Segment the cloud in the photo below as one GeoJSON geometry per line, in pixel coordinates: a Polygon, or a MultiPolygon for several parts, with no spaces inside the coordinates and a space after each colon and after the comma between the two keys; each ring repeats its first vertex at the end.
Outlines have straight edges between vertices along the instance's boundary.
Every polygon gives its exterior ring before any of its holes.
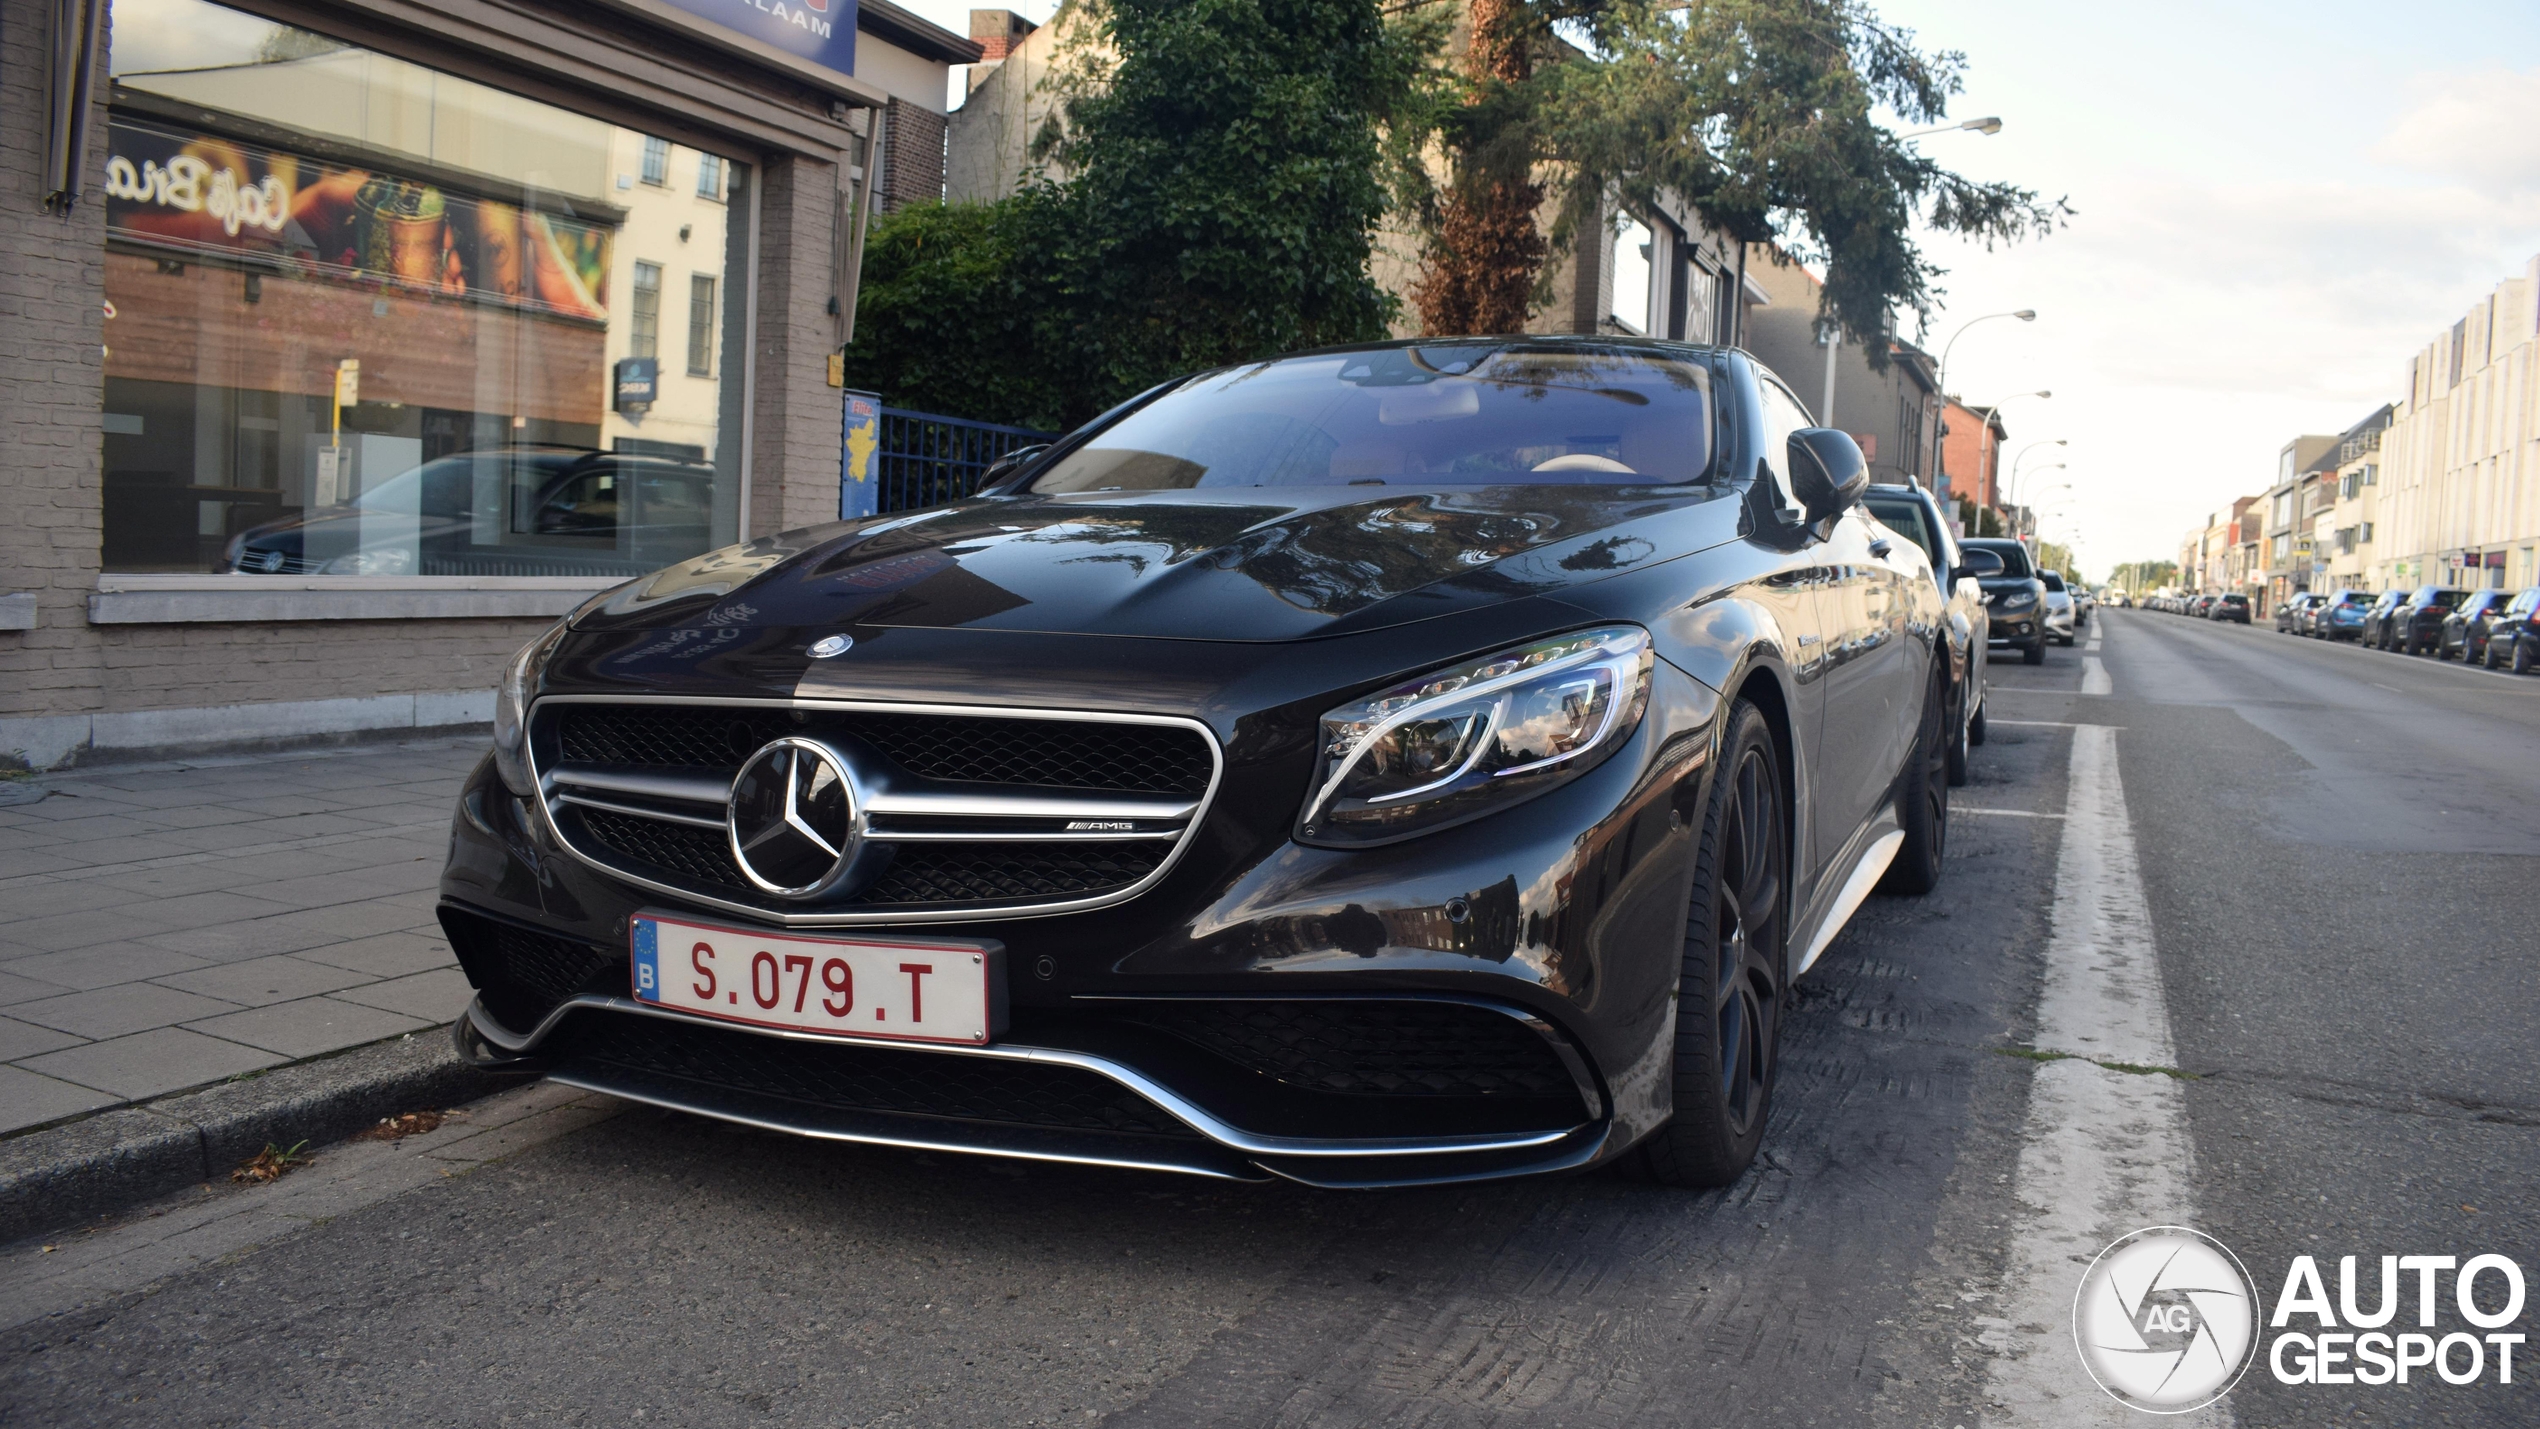
{"type": "Polygon", "coordinates": [[[2412,86],[2422,97],[2367,154],[2375,160],[2417,172],[2458,178],[2522,193],[2540,191],[2540,68],[2518,71],[2499,68],[2464,74],[2422,77],[2412,86]]]}

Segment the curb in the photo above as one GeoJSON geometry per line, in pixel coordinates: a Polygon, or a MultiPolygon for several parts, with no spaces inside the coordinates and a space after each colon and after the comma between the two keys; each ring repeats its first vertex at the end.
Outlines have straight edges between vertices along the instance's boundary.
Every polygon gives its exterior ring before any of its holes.
{"type": "Polygon", "coordinates": [[[431,1029],[318,1060],[286,1065],[248,1078],[107,1111],[76,1122],[0,1142],[0,1243],[114,1213],[134,1203],[223,1176],[267,1145],[336,1141],[389,1115],[476,1100],[520,1079],[474,1070],[460,1061],[448,1036],[431,1029]]]}

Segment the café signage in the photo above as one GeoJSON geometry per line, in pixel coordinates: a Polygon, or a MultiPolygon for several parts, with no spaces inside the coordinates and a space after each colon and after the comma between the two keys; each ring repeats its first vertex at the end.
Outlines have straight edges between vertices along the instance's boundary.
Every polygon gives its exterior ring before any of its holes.
{"type": "Polygon", "coordinates": [[[671,7],[775,47],[840,74],[854,74],[858,0],[664,0],[671,7]]]}
{"type": "Polygon", "coordinates": [[[319,160],[186,129],[117,118],[110,122],[105,185],[108,236],[158,247],[258,259],[288,270],[347,278],[596,322],[605,321],[614,224],[524,208],[518,203],[464,193],[413,177],[319,160]]]}

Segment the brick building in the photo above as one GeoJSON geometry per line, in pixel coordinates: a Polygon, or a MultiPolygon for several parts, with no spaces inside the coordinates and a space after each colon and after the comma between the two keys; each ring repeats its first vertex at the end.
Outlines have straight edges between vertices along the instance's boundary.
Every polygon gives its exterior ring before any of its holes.
{"type": "Polygon", "coordinates": [[[947,71],[979,48],[882,0],[835,0],[811,27],[731,28],[768,12],[673,0],[636,7],[583,0],[0,0],[0,398],[0,501],[0,761],[47,768],[100,751],[169,749],[484,721],[504,658],[588,594],[714,546],[835,516],[841,420],[825,359],[839,345],[846,250],[876,115],[886,117],[882,183],[892,201],[940,194],[947,71]]]}

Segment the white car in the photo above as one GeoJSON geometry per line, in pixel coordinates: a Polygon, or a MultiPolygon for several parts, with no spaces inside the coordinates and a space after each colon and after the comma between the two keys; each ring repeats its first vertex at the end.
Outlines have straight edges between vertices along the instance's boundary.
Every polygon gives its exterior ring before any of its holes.
{"type": "Polygon", "coordinates": [[[2076,608],[2074,599],[2061,573],[2052,571],[2044,571],[2039,574],[2047,588],[2043,621],[2048,637],[2067,647],[2074,645],[2076,628],[2076,608]]]}

